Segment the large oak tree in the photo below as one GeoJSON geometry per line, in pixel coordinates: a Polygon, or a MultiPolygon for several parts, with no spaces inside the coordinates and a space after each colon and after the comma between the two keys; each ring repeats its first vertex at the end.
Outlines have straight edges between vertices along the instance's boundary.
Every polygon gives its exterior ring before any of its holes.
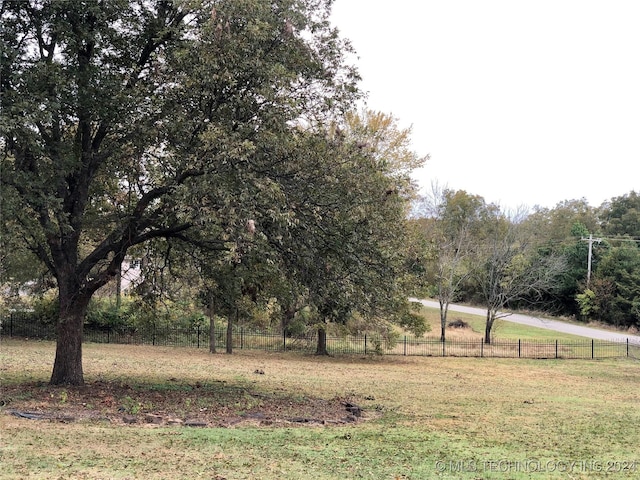
{"type": "Polygon", "coordinates": [[[320,122],[354,100],[356,74],[344,65],[343,56],[348,48],[328,22],[330,0],[203,0],[199,1],[161,0],[6,0],[0,8],[1,87],[0,134],[3,219],[56,278],[59,295],[59,316],[56,353],[51,384],[83,384],[82,334],[86,308],[94,292],[114,278],[130,248],[154,239],[175,238],[210,250],[231,251],[238,232],[256,212],[252,212],[251,189],[264,184],[254,158],[271,154],[276,164],[279,152],[260,152],[261,139],[285,135],[295,124],[320,122]]]}

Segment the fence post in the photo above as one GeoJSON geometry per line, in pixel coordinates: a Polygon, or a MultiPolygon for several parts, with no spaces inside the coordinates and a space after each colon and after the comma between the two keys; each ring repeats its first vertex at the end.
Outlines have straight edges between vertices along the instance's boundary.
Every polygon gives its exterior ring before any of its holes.
{"type": "Polygon", "coordinates": [[[240,349],[243,349],[244,339],[244,329],[245,328],[241,327],[240,334],[240,349]]]}
{"type": "Polygon", "coordinates": [[[594,339],[592,339],[591,346],[591,358],[594,359],[594,339]]]}
{"type": "Polygon", "coordinates": [[[629,357],[629,339],[627,336],[626,343],[626,356],[629,357]]]}
{"type": "Polygon", "coordinates": [[[364,337],[364,353],[366,356],[367,352],[367,335],[365,332],[364,337]]]}
{"type": "Polygon", "coordinates": [[[201,328],[199,324],[197,327],[197,348],[200,348],[200,340],[201,328]]]}
{"type": "Polygon", "coordinates": [[[518,342],[518,358],[521,358],[521,339],[519,339],[518,342]]]}
{"type": "Polygon", "coordinates": [[[404,339],[404,356],[407,356],[407,337],[405,334],[404,339]]]}
{"type": "Polygon", "coordinates": [[[555,358],[558,359],[558,341],[556,338],[555,345],[555,358]]]}
{"type": "Polygon", "coordinates": [[[484,340],[481,339],[481,358],[483,358],[483,354],[484,340]]]}
{"type": "Polygon", "coordinates": [[[442,341],[442,356],[445,357],[446,355],[446,345],[445,341],[442,341]]]}

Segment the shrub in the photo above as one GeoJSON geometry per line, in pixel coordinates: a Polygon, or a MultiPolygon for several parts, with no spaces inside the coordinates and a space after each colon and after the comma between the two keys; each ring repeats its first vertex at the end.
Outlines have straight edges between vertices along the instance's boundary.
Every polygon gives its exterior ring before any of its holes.
{"type": "Polygon", "coordinates": [[[59,314],[59,305],[57,297],[50,293],[33,299],[33,313],[38,322],[47,325],[55,325],[57,322],[59,314]]]}

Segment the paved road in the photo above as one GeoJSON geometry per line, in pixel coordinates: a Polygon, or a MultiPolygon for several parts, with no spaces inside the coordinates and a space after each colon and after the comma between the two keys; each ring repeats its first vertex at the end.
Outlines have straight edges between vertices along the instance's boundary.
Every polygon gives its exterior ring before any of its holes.
{"type": "MultiPolygon", "coordinates": [[[[626,341],[628,338],[630,343],[640,345],[640,336],[613,332],[552,320],[544,319],[536,317],[518,314],[512,314],[500,319],[515,323],[547,329],[569,334],[601,340],[614,341],[626,341]]],[[[458,312],[482,316],[486,316],[486,310],[481,308],[454,305],[450,305],[449,311],[458,312]]],[[[423,305],[434,308],[439,308],[439,304],[437,301],[425,300],[419,300],[423,305]]]]}

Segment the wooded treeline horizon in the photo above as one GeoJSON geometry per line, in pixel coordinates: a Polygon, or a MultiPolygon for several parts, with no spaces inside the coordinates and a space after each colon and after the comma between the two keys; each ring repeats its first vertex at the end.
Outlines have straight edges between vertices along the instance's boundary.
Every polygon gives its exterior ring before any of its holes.
{"type": "Polygon", "coordinates": [[[430,262],[424,268],[425,289],[419,292],[440,300],[443,313],[443,327],[448,304],[457,301],[487,306],[487,336],[498,311],[504,308],[526,308],[584,320],[596,320],[622,328],[637,328],[639,324],[640,221],[640,198],[635,191],[610,199],[598,207],[591,207],[585,199],[562,201],[553,208],[536,208],[532,210],[502,211],[498,206],[485,203],[483,197],[436,186],[417,206],[412,222],[419,224],[418,231],[427,231],[426,237],[433,252],[430,262]]]}

